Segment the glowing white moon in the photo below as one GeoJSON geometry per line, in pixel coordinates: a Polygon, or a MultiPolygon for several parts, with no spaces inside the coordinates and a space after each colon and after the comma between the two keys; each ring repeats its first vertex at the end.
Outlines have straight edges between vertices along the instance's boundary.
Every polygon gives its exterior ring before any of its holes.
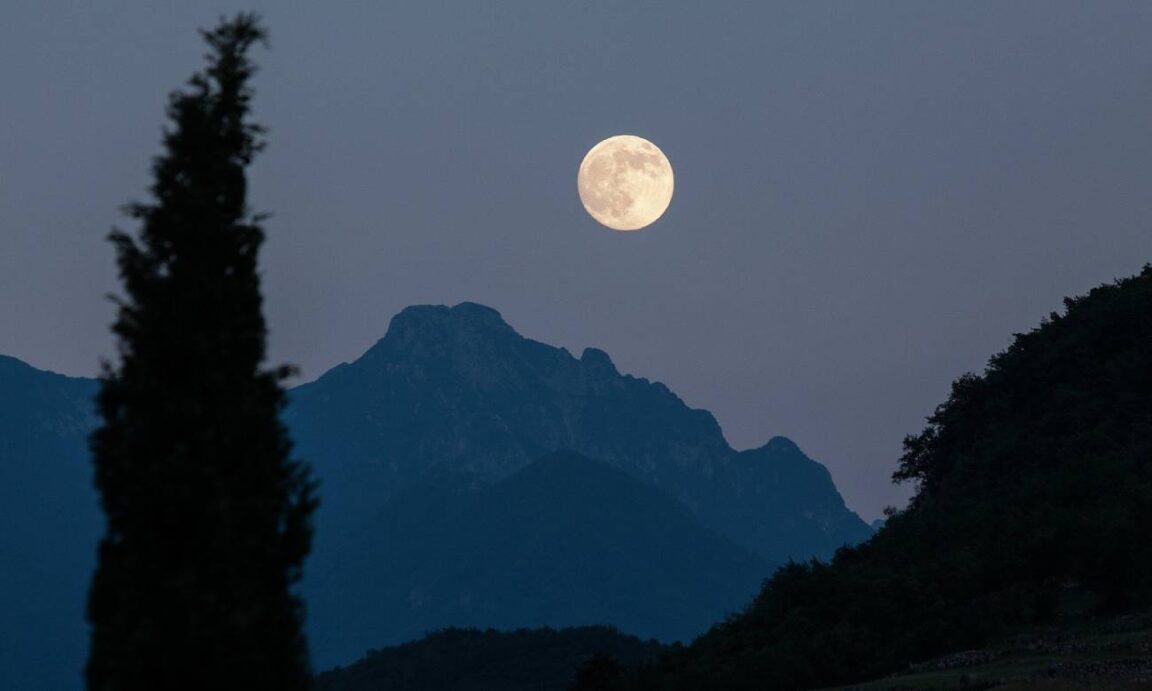
{"type": "Polygon", "coordinates": [[[669,205],[673,195],[674,179],[671,164],[661,150],[648,140],[632,135],[617,135],[604,140],[594,146],[585,156],[580,166],[578,176],[578,190],[583,206],[592,217],[602,224],[615,230],[626,231],[638,230],[649,225],[661,217],[669,205]]]}

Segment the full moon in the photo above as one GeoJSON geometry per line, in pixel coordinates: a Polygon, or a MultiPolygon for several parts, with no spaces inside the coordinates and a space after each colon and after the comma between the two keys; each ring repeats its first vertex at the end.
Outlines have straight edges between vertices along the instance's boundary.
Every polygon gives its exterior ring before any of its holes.
{"type": "Polygon", "coordinates": [[[667,208],[673,196],[674,178],[671,164],[661,150],[648,140],[632,135],[617,135],[599,142],[585,156],[580,166],[578,176],[578,191],[584,208],[595,220],[612,229],[620,231],[633,231],[646,227],[661,217],[667,208]]]}

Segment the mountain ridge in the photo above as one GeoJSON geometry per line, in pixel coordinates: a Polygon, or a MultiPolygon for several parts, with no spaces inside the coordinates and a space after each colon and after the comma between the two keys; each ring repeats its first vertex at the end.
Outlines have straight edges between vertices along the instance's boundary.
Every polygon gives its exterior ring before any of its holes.
{"type": "MultiPolygon", "coordinates": [[[[428,482],[448,491],[439,502],[458,501],[461,494],[489,487],[551,452],[565,448],[633,472],[629,475],[684,504],[698,521],[702,507],[740,527],[765,522],[782,526],[762,536],[746,531],[755,540],[794,540],[766,562],[773,563],[789,555],[829,554],[840,542],[862,538],[863,530],[845,537],[823,515],[852,518],[829,479],[817,479],[818,491],[831,502],[811,501],[814,519],[734,512],[726,517],[715,508],[726,501],[706,501],[709,489],[754,477],[763,490],[758,501],[786,506],[792,497],[788,476],[795,469],[827,473],[800,452],[782,454],[772,473],[752,468],[772,465],[774,451],[735,451],[727,444],[713,415],[690,408],[663,384],[619,372],[606,352],[586,347],[577,358],[567,351],[522,337],[494,310],[473,302],[454,306],[413,306],[396,315],[387,333],[356,361],[335,366],[313,381],[291,389],[284,417],[297,444],[297,456],[314,462],[322,497],[314,554],[305,567],[305,594],[324,570],[339,567],[342,540],[368,529],[388,497],[428,482]]],[[[3,591],[5,611],[34,613],[60,630],[36,635],[17,624],[0,634],[19,643],[0,646],[13,660],[0,666],[32,676],[10,683],[0,672],[0,685],[31,688],[38,675],[25,662],[47,654],[63,639],[76,674],[44,675],[44,689],[67,688],[64,678],[79,683],[78,669],[87,638],[82,612],[100,518],[87,457],[87,435],[96,421],[93,400],[98,380],[58,375],[0,355],[0,414],[0,458],[0,475],[11,495],[0,509],[11,513],[10,525],[26,521],[44,527],[51,535],[34,539],[34,531],[18,531],[0,542],[1,553],[26,555],[46,573],[69,569],[68,583],[24,578],[3,591]]],[[[351,660],[370,646],[388,643],[387,636],[359,647],[319,652],[319,666],[351,660]]],[[[723,527],[701,521],[704,528],[740,545],[723,527]]],[[[314,626],[310,637],[322,640],[314,626]]]]}
{"type": "MultiPolygon", "coordinates": [[[[521,336],[493,309],[472,302],[454,306],[428,305],[407,307],[393,318],[386,333],[359,358],[292,390],[285,415],[301,456],[309,459],[323,483],[316,546],[304,585],[315,605],[312,639],[319,665],[341,663],[371,645],[392,644],[411,634],[424,612],[395,613],[395,621],[384,628],[360,617],[366,595],[337,599],[332,593],[357,589],[358,578],[341,555],[361,553],[359,571],[385,574],[394,555],[369,537],[383,519],[382,503],[408,513],[411,529],[427,537],[440,517],[411,498],[422,497],[428,506],[448,507],[466,501],[466,493],[490,491],[554,451],[573,452],[602,463],[684,505],[704,529],[763,560],[762,578],[773,566],[794,559],[830,556],[838,547],[869,537],[872,529],[845,506],[826,468],[807,457],[794,443],[779,436],[757,448],[738,452],[728,444],[710,412],[689,407],[664,384],[619,372],[605,351],[588,347],[580,355],[521,336]],[[325,637],[344,614],[356,611],[357,627],[345,626],[339,641],[325,637]]],[[[568,626],[590,623],[571,611],[552,610],[554,594],[541,593],[535,609],[558,612],[547,622],[522,618],[533,609],[523,602],[493,616],[512,626],[568,626]]],[[[684,613],[682,625],[669,620],[636,632],[667,640],[688,640],[711,622],[706,615],[684,613]]],[[[712,608],[712,621],[739,604],[732,595],[710,599],[706,588],[693,590],[712,608]]],[[[476,625],[466,606],[458,606],[457,616],[429,620],[428,626],[476,625]]],[[[599,623],[629,627],[629,612],[649,605],[646,600],[599,623]]],[[[488,568],[494,557],[472,554],[478,569],[488,568]]],[[[501,540],[489,532],[486,544],[494,550],[501,540]]],[[[457,575],[462,583],[472,577],[467,571],[457,575]]],[[[723,590],[732,594],[743,589],[732,585],[723,590]]]]}
{"type": "Polygon", "coordinates": [[[725,619],[691,644],[621,684],[620,688],[647,689],[880,688],[1066,688],[1145,688],[1152,668],[1152,648],[1146,644],[1152,625],[1152,545],[1147,538],[1152,517],[1152,266],[1064,301],[1062,312],[1054,312],[1029,331],[1014,334],[1008,348],[990,357],[982,373],[961,374],[920,433],[906,437],[895,480],[916,482],[916,492],[905,509],[891,512],[870,541],[838,551],[829,563],[793,563],[779,569],[740,615],[725,619]]]}
{"type": "MultiPolygon", "coordinates": [[[[309,419],[295,429],[300,449],[324,462],[326,457],[358,458],[359,464],[383,463],[390,488],[403,487],[436,464],[447,463],[468,474],[477,487],[496,481],[542,455],[564,447],[616,466],[686,502],[708,525],[771,560],[828,556],[840,545],[866,538],[872,529],[845,506],[825,468],[779,441],[739,452],[728,444],[716,419],[708,410],[690,408],[663,383],[619,372],[606,352],[587,347],[578,359],[568,351],[521,336],[492,308],[466,301],[455,306],[425,305],[407,307],[393,318],[386,333],[360,357],[294,389],[287,420],[309,419]],[[757,519],[752,505],[786,501],[794,496],[768,480],[779,475],[784,466],[795,473],[819,468],[818,490],[834,497],[821,520],[797,521],[792,533],[770,536],[777,543],[763,544],[769,536],[744,530],[732,510],[731,498],[743,503],[742,521],[757,519]],[[368,421],[333,420],[316,400],[330,398],[337,389],[344,397],[363,399],[368,421]],[[312,444],[311,426],[318,421],[327,429],[342,429],[349,443],[339,450],[312,444]],[[754,480],[760,496],[741,494],[738,484],[754,480]],[[417,386],[437,386],[434,397],[410,395],[417,386]],[[357,451],[367,445],[379,450],[372,459],[357,451]],[[770,468],[756,468],[767,460],[775,464],[770,468]],[[453,429],[443,422],[453,417],[453,429]]],[[[360,504],[362,490],[377,496],[389,490],[363,475],[340,478],[350,467],[331,473],[351,504],[360,504]]]]}

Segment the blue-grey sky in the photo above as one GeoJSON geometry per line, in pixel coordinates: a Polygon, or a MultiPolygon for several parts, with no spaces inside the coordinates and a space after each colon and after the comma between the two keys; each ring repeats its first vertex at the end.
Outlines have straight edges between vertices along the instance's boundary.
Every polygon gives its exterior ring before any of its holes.
{"type": "Polygon", "coordinates": [[[257,117],[270,127],[269,147],[252,172],[254,206],[273,213],[263,262],[273,358],[298,363],[307,379],[360,354],[383,334],[392,315],[406,304],[476,301],[494,306],[524,335],[578,351],[591,344],[609,352],[623,371],[663,381],[692,405],[711,409],[736,447],[758,446],[774,434],[788,435],[829,468],[850,505],[869,518],[907,493],[888,484],[904,434],[918,430],[957,374],[971,370],[1072,295],[1152,261],[1152,2],[844,2],[529,0],[287,3],[4,0],[0,19],[0,351],[66,374],[94,374],[99,357],[113,352],[105,294],[116,289],[111,249],[103,239],[124,202],[145,195],[149,159],[157,152],[165,95],[199,66],[203,48],[194,30],[240,8],[262,11],[271,30],[272,50],[258,52],[257,117]],[[663,219],[645,231],[623,235],[604,230],[585,214],[576,195],[576,168],[589,146],[618,132],[638,134],[660,145],[676,169],[676,195],[663,219]]]}

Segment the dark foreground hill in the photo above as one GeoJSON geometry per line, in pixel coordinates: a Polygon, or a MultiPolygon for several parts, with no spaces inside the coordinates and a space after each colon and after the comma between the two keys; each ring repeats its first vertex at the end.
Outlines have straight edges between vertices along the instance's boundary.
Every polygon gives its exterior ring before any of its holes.
{"type": "Polygon", "coordinates": [[[625,668],[654,660],[665,647],[655,641],[644,641],[606,627],[583,627],[563,630],[542,629],[508,631],[451,629],[436,632],[418,641],[370,652],[357,663],[318,675],[317,691],[528,691],[568,691],[576,681],[578,670],[598,656],[609,657],[625,668]]]}
{"type": "Polygon", "coordinates": [[[742,615],[719,625],[684,651],[631,680],[639,689],[725,689],[803,688],[856,682],[908,668],[909,664],[951,652],[981,647],[1032,627],[1082,622],[1152,605],[1152,338],[1152,269],[1066,302],[1064,314],[1052,314],[1039,328],[1016,337],[1009,349],[992,358],[983,376],[962,376],[922,433],[908,438],[897,478],[916,482],[919,490],[907,509],[897,514],[868,543],[839,551],[832,563],[793,564],[780,570],[742,615]]]}
{"type": "Polygon", "coordinates": [[[1006,691],[1059,691],[1146,690],[1152,687],[1152,614],[1130,614],[1116,617],[1029,628],[1019,634],[996,642],[984,648],[966,650],[917,663],[898,673],[868,682],[850,685],[854,691],[984,691],[991,689],[1006,691]]]}

